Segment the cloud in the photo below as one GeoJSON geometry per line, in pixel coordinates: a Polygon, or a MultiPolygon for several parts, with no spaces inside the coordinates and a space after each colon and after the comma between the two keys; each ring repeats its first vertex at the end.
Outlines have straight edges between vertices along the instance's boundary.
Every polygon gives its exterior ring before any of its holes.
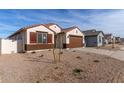
{"type": "Polygon", "coordinates": [[[3,30],[15,29],[19,27],[11,25],[10,25],[2,23],[0,23],[0,29],[3,30]]]}
{"type": "MultiPolygon", "coordinates": [[[[32,14],[32,17],[36,19],[35,20],[42,22],[44,20],[46,20],[48,23],[48,20],[50,20],[54,22],[54,21],[57,22],[65,22],[69,23],[73,22],[69,19],[71,18],[65,18],[68,16],[60,15],[58,17],[58,13],[57,16],[55,12],[55,14],[44,13],[40,12],[35,12],[37,13],[32,14]]],[[[52,11],[54,11],[53,9],[52,11]]],[[[61,11],[61,10],[60,9],[60,11],[61,11]]]]}
{"type": "Polygon", "coordinates": [[[5,38],[6,37],[17,30],[18,29],[20,28],[17,26],[10,25],[2,23],[0,23],[0,38],[5,38]]]}
{"type": "Polygon", "coordinates": [[[11,32],[15,32],[15,31],[23,26],[29,25],[31,24],[42,23],[46,23],[53,22],[58,24],[63,27],[67,27],[75,25],[79,26],[79,28],[83,30],[92,29],[102,30],[106,33],[112,33],[119,36],[124,37],[124,10],[100,10],[102,9],[90,10],[81,9],[79,10],[14,10],[10,10],[0,13],[0,17],[1,21],[0,26],[0,37],[1,35],[1,34],[6,32],[6,34],[10,34],[11,32]]]}
{"type": "Polygon", "coordinates": [[[112,34],[117,35],[123,37],[124,37],[124,10],[110,10],[112,11],[103,10],[102,12],[98,11],[94,12],[91,11],[91,12],[87,14],[83,14],[83,12],[72,11],[68,11],[76,18],[77,18],[78,21],[79,19],[79,23],[78,23],[81,29],[83,30],[95,28],[98,30],[102,30],[106,33],[114,33],[112,34]]]}
{"type": "Polygon", "coordinates": [[[34,19],[23,15],[16,15],[16,18],[21,20],[28,21],[38,21],[34,19]]]}

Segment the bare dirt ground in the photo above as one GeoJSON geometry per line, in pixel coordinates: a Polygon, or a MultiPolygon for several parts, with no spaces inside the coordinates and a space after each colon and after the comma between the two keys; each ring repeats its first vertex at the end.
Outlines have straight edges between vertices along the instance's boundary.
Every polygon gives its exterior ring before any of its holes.
{"type": "Polygon", "coordinates": [[[52,51],[43,51],[35,53],[14,54],[8,55],[4,55],[0,56],[0,82],[5,82],[10,83],[8,82],[16,83],[14,82],[22,83],[26,82],[27,83],[36,83],[49,82],[56,83],[54,82],[61,83],[65,83],[63,82],[70,83],[92,83],[97,82],[95,83],[118,82],[124,82],[124,61],[120,61],[106,56],[83,52],[76,50],[77,51],[71,50],[64,50],[62,55],[61,53],[61,62],[57,63],[55,63],[53,62],[53,58],[52,51]]]}

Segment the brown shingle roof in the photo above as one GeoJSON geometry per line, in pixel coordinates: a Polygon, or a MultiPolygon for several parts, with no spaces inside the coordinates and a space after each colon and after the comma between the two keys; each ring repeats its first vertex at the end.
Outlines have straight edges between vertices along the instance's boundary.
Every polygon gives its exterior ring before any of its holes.
{"type": "Polygon", "coordinates": [[[57,24],[53,23],[49,23],[47,24],[43,24],[43,25],[51,30],[52,30],[50,27],[50,26],[55,25],[59,27],[61,30],[62,28],[57,24]]]}
{"type": "Polygon", "coordinates": [[[26,26],[18,30],[9,36],[7,37],[9,38],[23,31],[25,31],[30,28],[36,27],[41,25],[43,24],[33,24],[35,25],[26,26]]]}
{"type": "Polygon", "coordinates": [[[47,24],[42,24],[47,27],[48,27],[52,25],[57,25],[53,23],[49,23],[47,24]]]}
{"type": "Polygon", "coordinates": [[[16,34],[17,34],[23,31],[26,31],[27,29],[39,26],[42,26],[40,25],[44,26],[50,30],[52,31],[54,31],[50,29],[49,26],[53,25],[57,25],[53,23],[48,23],[50,24],[36,24],[28,26],[26,26],[18,30],[14,33],[12,35],[8,36],[8,38],[15,35],[16,34]]]}

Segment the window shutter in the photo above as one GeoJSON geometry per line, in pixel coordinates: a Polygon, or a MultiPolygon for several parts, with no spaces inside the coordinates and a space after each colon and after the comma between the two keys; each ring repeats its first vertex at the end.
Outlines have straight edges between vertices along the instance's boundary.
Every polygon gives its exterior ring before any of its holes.
{"type": "Polygon", "coordinates": [[[36,40],[37,35],[36,32],[30,32],[30,43],[36,43],[37,39],[36,40]]]}
{"type": "Polygon", "coordinates": [[[52,34],[48,34],[47,39],[47,43],[52,43],[52,34]]]}

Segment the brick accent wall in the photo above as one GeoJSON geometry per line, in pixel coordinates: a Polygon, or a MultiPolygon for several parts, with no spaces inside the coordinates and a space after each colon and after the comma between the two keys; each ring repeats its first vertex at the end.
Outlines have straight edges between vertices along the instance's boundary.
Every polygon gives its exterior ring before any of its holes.
{"type": "Polygon", "coordinates": [[[34,50],[47,49],[52,49],[54,46],[54,44],[25,44],[25,50],[28,51],[34,50]]]}

